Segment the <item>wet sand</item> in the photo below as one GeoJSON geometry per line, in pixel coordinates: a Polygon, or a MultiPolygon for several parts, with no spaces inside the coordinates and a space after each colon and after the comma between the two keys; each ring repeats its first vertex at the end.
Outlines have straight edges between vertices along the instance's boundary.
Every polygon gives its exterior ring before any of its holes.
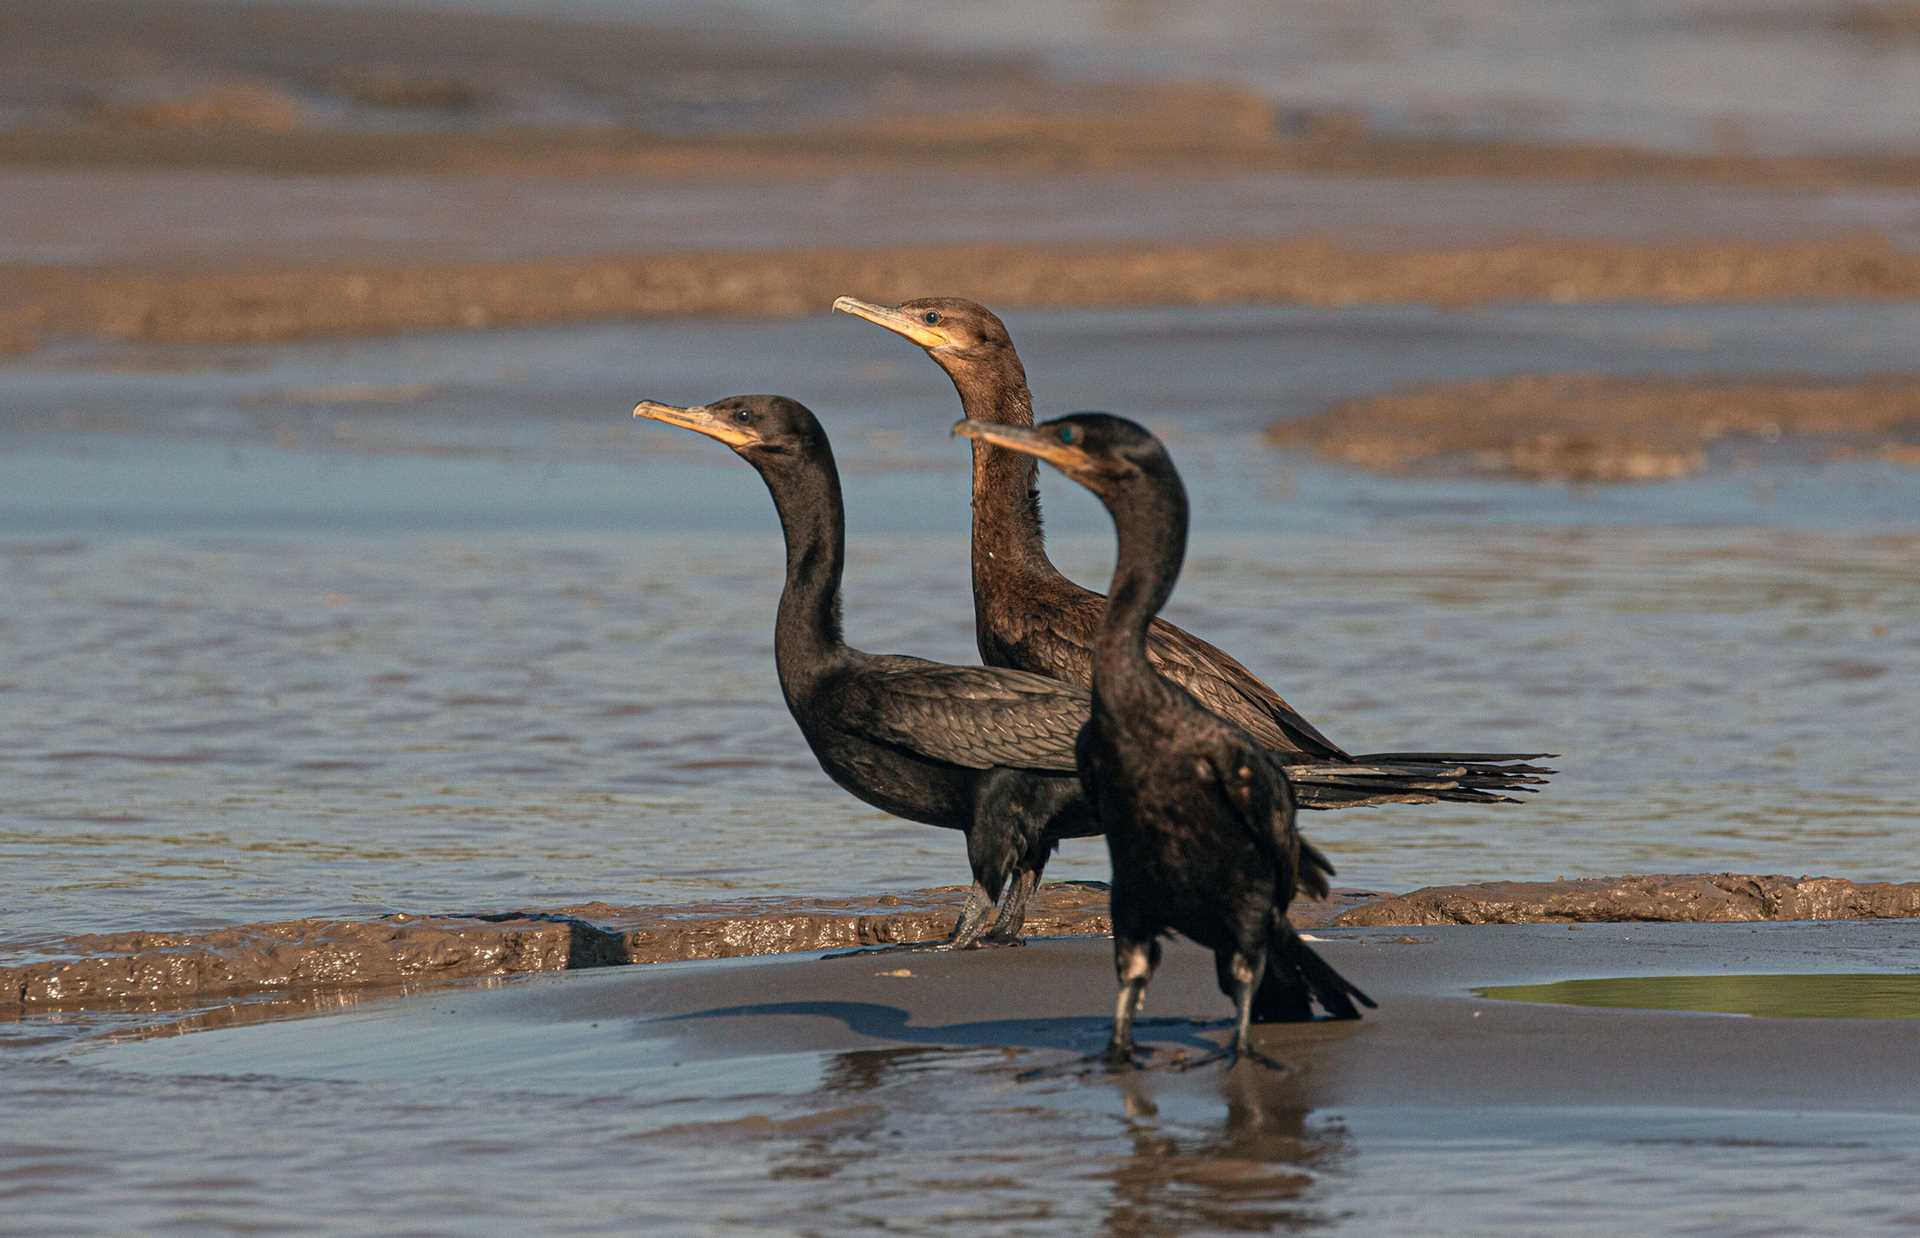
{"type": "Polygon", "coordinates": [[[1341,403],[1312,416],[1279,422],[1268,431],[1268,440],[1281,447],[1306,446],[1330,460],[1387,473],[1449,469],[1530,479],[1601,483],[1654,481],[1692,475],[1707,466],[1711,449],[1725,440],[1773,443],[1785,438],[1823,442],[1830,451],[1882,451],[1886,460],[1906,460],[1920,443],[1920,381],[1898,373],[1843,383],[1801,380],[1637,380],[1589,375],[1547,375],[1429,386],[1412,391],[1341,403]]]}
{"type": "MultiPolygon", "coordinates": [[[[1491,1003],[1470,997],[1471,988],[1599,975],[1692,975],[1906,970],[1916,960],[1914,936],[1904,925],[1766,925],[1429,927],[1416,936],[1389,930],[1320,930],[1314,948],[1380,1002],[1381,1010],[1358,1021],[1263,1026],[1260,1045],[1300,1068],[1297,1075],[1245,1072],[1294,1106],[1401,1105],[1688,1106],[1920,1115],[1920,1079],[1910,1067],[1920,1048],[1920,1022],[1711,1019],[1491,1003]]],[[[762,1055],[938,1045],[1004,1048],[1014,1069],[1060,1065],[1103,1044],[1113,995],[1108,942],[1060,939],[964,954],[880,953],[726,966],[637,969],[584,982],[551,977],[493,992],[451,993],[362,1007],[360,1015],[94,1048],[85,1057],[123,1070],[273,1074],[373,1081],[406,1073],[453,1083],[503,1072],[532,1083],[597,1040],[606,1084],[680,1064],[762,1055]],[[555,1032],[552,1052],[540,1049],[540,1028],[555,1032]]],[[[1170,1059],[1218,1041],[1227,1005],[1215,987],[1209,954],[1175,939],[1149,993],[1152,1020],[1142,1040],[1170,1059]]]]}
{"type": "MultiPolygon", "coordinates": [[[[67,1054],[68,1070],[116,1078],[122,1104],[144,1111],[190,1094],[221,1099],[229,1130],[297,1104],[307,1150],[281,1152],[291,1170],[318,1156],[352,1165],[388,1142],[373,1133],[395,1122],[468,1174],[498,1161],[572,1158],[545,1196],[550,1225],[573,1221],[577,1209],[643,1226],[923,1232],[994,1220],[1011,1232],[1207,1232],[1276,1225],[1370,1232],[1417,1217],[1445,1232],[1617,1232],[1677,1225],[1800,1230],[1824,1220],[1855,1232],[1892,1231],[1913,1220],[1911,1196],[1896,1185],[1920,1157],[1920,1022],[1753,1018],[1513,1004],[1472,997],[1476,986],[1606,976],[1901,971],[1914,965],[1913,935],[1902,926],[1788,924],[1330,930],[1315,947],[1382,1002],[1364,1021],[1262,1027],[1258,1043],[1292,1069],[1164,1069],[1216,1043],[1224,1010],[1206,955],[1174,942],[1152,988],[1142,1037],[1163,1069],[1113,1075],[1076,1064],[1104,1042],[1112,987],[1108,943],[1079,938],[961,956],[901,954],[634,969],[360,1005],[332,1017],[89,1045],[67,1054]],[[342,1105],[355,1112],[360,1135],[331,1116],[342,1105]]],[[[483,1208],[519,1208],[478,1180],[418,1211],[415,1191],[366,1190],[335,1215],[452,1229],[483,1208]]],[[[228,1210],[263,1219],[303,1205],[298,1189],[265,1206],[250,1189],[286,1179],[261,1160],[215,1136],[228,1210]]],[[[400,1171],[442,1182],[413,1152],[393,1148],[362,1180],[379,1187],[400,1171]]],[[[62,1123],[41,1131],[37,1162],[58,1165],[62,1123]]],[[[43,1208],[74,1189],[25,1201],[43,1208]]]]}

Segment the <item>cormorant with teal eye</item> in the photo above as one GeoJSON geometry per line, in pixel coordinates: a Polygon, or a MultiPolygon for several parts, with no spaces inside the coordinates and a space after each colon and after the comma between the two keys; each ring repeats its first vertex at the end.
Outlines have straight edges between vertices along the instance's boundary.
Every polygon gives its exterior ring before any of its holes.
{"type": "Polygon", "coordinates": [[[1107,1060],[1116,1067],[1134,1064],[1133,1023],[1160,955],[1159,936],[1175,930],[1214,952],[1219,987],[1235,1002],[1235,1029],[1230,1042],[1213,1057],[1246,1057],[1280,1067],[1250,1044],[1249,1027],[1262,981],[1303,1005],[1309,994],[1336,1017],[1359,1017],[1355,1004],[1375,1004],[1303,941],[1285,916],[1303,864],[1313,854],[1296,832],[1290,784],[1260,740],[1217,714],[1154,666],[1148,654],[1150,624],[1169,598],[1184,559],[1189,511],[1181,479],[1159,440],[1133,422],[1106,414],[1080,413],[1027,428],[965,420],[954,431],[975,441],[1047,461],[1098,496],[1113,517],[1119,549],[1103,620],[1092,644],[1092,713],[1076,744],[1079,775],[1106,836],[1112,862],[1111,909],[1119,993],[1107,1060]]]}

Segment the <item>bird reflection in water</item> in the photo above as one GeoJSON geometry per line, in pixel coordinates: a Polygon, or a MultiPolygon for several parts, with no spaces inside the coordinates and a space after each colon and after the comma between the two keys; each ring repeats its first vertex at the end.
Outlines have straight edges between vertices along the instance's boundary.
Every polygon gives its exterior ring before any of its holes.
{"type": "Polygon", "coordinates": [[[1310,1110],[1280,1096],[1243,1070],[1220,1076],[1227,1114],[1217,1127],[1165,1122],[1138,1074],[1111,1076],[1108,1082],[1122,1095],[1125,1134],[1132,1154],[1101,1173],[1112,1189],[1101,1232],[1118,1236],[1204,1232],[1302,1229],[1328,1223],[1331,1218],[1311,1202],[1319,1179],[1316,1171],[1339,1155],[1345,1134],[1338,1126],[1310,1124],[1310,1110]]]}
{"type": "Polygon", "coordinates": [[[818,1117],[801,1124],[785,1123],[769,1176],[792,1184],[833,1179],[833,1198],[819,1201],[824,1215],[885,1216],[893,1223],[950,1223],[995,1218],[1119,1236],[1305,1229],[1336,1219],[1316,1202],[1321,1173],[1344,1153],[1345,1133],[1338,1125],[1315,1120],[1286,1081],[1251,1071],[1226,1072],[1216,1077],[1219,1100],[1181,1086],[1169,1100],[1162,1077],[1095,1074],[1064,1077],[1051,1086],[1007,1085],[1024,1054],[1002,1048],[913,1046],[834,1053],[823,1063],[818,1117]]]}

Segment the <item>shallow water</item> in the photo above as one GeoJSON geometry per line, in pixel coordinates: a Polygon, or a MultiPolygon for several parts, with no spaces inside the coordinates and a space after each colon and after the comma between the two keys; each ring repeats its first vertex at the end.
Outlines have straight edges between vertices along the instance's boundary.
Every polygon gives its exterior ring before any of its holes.
{"type": "Polygon", "coordinates": [[[1916,1220],[1908,1187],[1920,1157],[1920,1135],[1910,1120],[1872,1115],[1570,1109],[1490,1116],[1348,1108],[1329,1115],[1235,1101],[1231,1081],[1167,1097],[1124,1082],[1022,1086],[1000,1050],[927,1048],[818,1054],[813,1061],[735,1059],[721,1071],[654,1071],[629,1095],[553,1086],[450,1088],[438,1083],[152,1077],[88,1067],[46,1077],[17,1100],[44,1115],[31,1136],[4,1149],[15,1169],[60,1196],[85,1179],[108,1210],[65,1222],[32,1196],[16,1203],[42,1234],[95,1232],[96,1217],[144,1232],[235,1232],[262,1225],[316,1233],[363,1232],[370,1214],[393,1233],[457,1234],[514,1225],[542,1233],[788,1233],[1215,1234],[1282,1229],[1370,1234],[1422,1224],[1446,1233],[1607,1235],[1654,1223],[1664,1232],[1901,1232],[1916,1220]],[[85,1151],[94,1130],[132,1111],[144,1121],[121,1130],[110,1166],[85,1151]],[[178,1130],[200,1130],[195,1174],[180,1173],[178,1130]],[[367,1135],[370,1113],[386,1126],[379,1139],[367,1135]],[[351,1182],[357,1203],[340,1199],[340,1183],[351,1182]]]}
{"type": "MultiPolygon", "coordinates": [[[[1210,1234],[1281,1228],[1371,1234],[1420,1225],[1442,1233],[1799,1232],[1898,1233],[1916,1221],[1909,1184],[1920,1161],[1920,1129],[1902,1096],[1819,1106],[1770,1097],[1766,1085],[1704,1105],[1690,1093],[1665,1103],[1590,1101],[1596,1065],[1576,1098],[1315,1102],[1340,1073],[1324,1058],[1291,1088],[1263,1071],[1029,1072],[1100,1044],[1101,1016],[1012,1018],[949,1008],[925,992],[898,1002],[762,1001],[819,964],[746,960],[730,964],[665,965],[643,980],[706,976],[693,1013],[662,1015],[634,976],[607,972],[535,977],[396,1002],[346,1001],[326,1020],[89,1046],[60,1056],[1,1040],[0,1100],[36,1119],[3,1145],[11,1215],[34,1233],[134,1230],[464,1233],[510,1225],[540,1232],[1210,1234]],[[105,1128],[116,1130],[110,1161],[93,1151],[105,1128]],[[178,1131],[194,1131],[193,1154],[182,1156],[178,1131]],[[876,1047],[804,1048],[842,1040],[876,1047]]],[[[1157,991],[1162,1016],[1144,1021],[1142,1037],[1165,1047],[1201,1044],[1182,998],[1157,991]]],[[[1394,1017],[1426,1018],[1408,997],[1354,1029],[1316,1029],[1322,1037],[1392,1035],[1394,1017]]],[[[1769,926],[1736,948],[1764,950],[1795,928],[1769,926]]],[[[1697,959],[1716,950],[1684,927],[1670,935],[1697,959]]],[[[1575,948],[1619,943],[1611,928],[1593,927],[1575,948]]],[[[1169,973],[1205,972],[1198,956],[1183,951],[1169,973]]]]}
{"type": "MultiPolygon", "coordinates": [[[[965,869],[958,838],[887,819],[839,793],[814,768],[781,705],[770,662],[780,549],[764,490],[719,446],[627,417],[635,397],[704,400],[730,390],[785,389],[813,404],[835,435],[851,508],[848,631],[864,647],[970,660],[964,448],[944,436],[957,411],[943,377],[900,342],[847,319],[775,324],[661,324],[238,350],[56,351],[0,367],[0,597],[0,937],[12,956],[72,931],[198,927],[291,916],[675,901],[742,892],[842,894],[955,882],[965,869]]],[[[1786,445],[1732,446],[1701,479],[1594,491],[1435,477],[1386,481],[1279,455],[1258,438],[1267,420],[1413,381],[1540,369],[1701,374],[1801,369],[1838,375],[1911,365],[1912,307],[1121,312],[1015,316],[1043,409],[1107,402],[1166,433],[1197,503],[1191,560],[1172,617],[1228,647],[1354,748],[1465,744],[1556,748],[1563,774],[1525,806],[1393,808],[1310,817],[1349,884],[1394,889],[1454,880],[1728,868],[1909,879],[1917,826],[1904,736],[1919,732],[1920,473],[1786,445]]],[[[1692,1111],[1501,1116],[1275,1112],[1211,1089],[1145,1098],[1107,1084],[1022,1090],[995,1047],[833,1054],[589,1087],[597,1059],[583,1047],[571,1081],[501,1072],[479,1083],[223,1076],[217,1038],[197,1075],[141,1075],[71,1050],[75,1038],[118,1021],[51,1017],[1,1027],[0,1112],[34,1115],[0,1133],[0,1196],[38,1232],[365,1228],[364,1199],[396,1231],[655,1229],[1056,1233],[1205,1233],[1272,1225],[1377,1231],[1418,1221],[1464,1232],[1621,1232],[1657,1204],[1663,1227],[1894,1230],[1915,1221],[1908,1198],[1920,1142],[1904,1119],[1692,1111]]],[[[1085,582],[1105,577],[1111,537],[1090,498],[1043,480],[1059,562],[1085,582]]],[[[1067,847],[1054,875],[1104,876],[1100,846],[1067,847]]]]}
{"type": "Polygon", "coordinates": [[[450,1087],[438,1082],[148,1075],[91,1064],[47,1071],[10,1098],[41,1116],[2,1150],[15,1179],[39,1188],[12,1201],[38,1233],[86,1233],[103,1221],[143,1232],[231,1232],[284,1225],[299,1233],[363,1232],[370,1215],[390,1232],[455,1234],[510,1225],[544,1233],[836,1233],[1199,1234],[1302,1229],[1368,1234],[1419,1223],[1445,1232],[1614,1234],[1657,1218],[1663,1232],[1797,1232],[1833,1225],[1854,1233],[1897,1232],[1915,1219],[1908,1191],[1920,1144],[1911,1120],[1870,1116],[1582,1109],[1486,1115],[1347,1107],[1336,1113],[1283,1109],[1235,1095],[1232,1079],[1171,1092],[1127,1080],[1021,1085],[999,1049],[925,1047],[801,1055],[641,1073],[629,1094],[543,1078],[502,1086],[450,1087]],[[96,1131],[131,1114],[108,1165],[87,1151],[96,1131]],[[99,1210],[84,1218],[46,1207],[82,1187],[99,1210]],[[196,1130],[195,1172],[181,1173],[178,1131],[196,1130]]]}
{"type": "MultiPolygon", "coordinates": [[[[770,325],[655,325],[232,351],[56,354],[0,369],[0,588],[10,660],[0,679],[0,943],[122,928],[169,929],[307,915],[479,910],[593,899],[640,904],[736,893],[851,893],[956,881],[964,870],[958,837],[886,819],[829,785],[798,741],[772,678],[769,635],[781,564],[770,504],[750,471],[716,445],[626,416],[637,395],[696,401],[736,388],[783,388],[814,403],[836,436],[851,508],[848,632],[863,647],[971,661],[964,450],[943,432],[957,411],[940,374],[894,339],[845,319],[770,325]]],[[[1911,308],[1716,310],[1141,312],[1016,317],[1044,407],[1110,397],[1166,434],[1197,501],[1191,559],[1171,614],[1239,655],[1353,749],[1460,746],[1559,750],[1562,775],[1525,806],[1388,808],[1311,817],[1350,884],[1389,890],[1459,880],[1726,868],[1907,879],[1916,821],[1900,736],[1920,729],[1911,683],[1920,671],[1920,473],[1880,463],[1811,461],[1792,447],[1738,449],[1702,479],[1596,491],[1449,479],[1380,480],[1282,456],[1257,440],[1266,419],[1410,379],[1541,368],[1698,373],[1767,368],[1789,349],[1807,369],[1839,374],[1893,365],[1920,322],[1911,308]]],[[[1049,478],[1043,485],[1062,567],[1096,585],[1108,571],[1110,534],[1090,498],[1049,478]]],[[[1102,848],[1070,843],[1057,875],[1103,876],[1102,848]]]]}
{"type": "Polygon", "coordinates": [[[1073,244],[1331,236],[1346,244],[1389,248],[1495,244],[1539,237],[1548,218],[1556,238],[1594,241],[1791,243],[1872,233],[1904,248],[1920,247],[1920,191],[1896,188],[1767,189],[1717,185],[1514,182],[1293,174],[1212,174],[1200,194],[1186,177],[1161,174],[915,171],[913,177],[845,169],[744,191],[739,184],[675,181],[656,177],[308,176],[203,170],[13,169],[0,196],[0,262],[102,264],[363,262],[504,261],[653,251],[925,244],[927,216],[939,215],[941,243],[1073,244]],[[346,228],[316,227],[316,219],[351,220],[346,228]]]}
{"type": "Polygon", "coordinates": [[[1559,981],[1545,984],[1489,987],[1475,990],[1478,995],[1502,1000],[1615,1008],[1644,1008],[1762,1016],[1773,1018],[1920,1018],[1920,976],[1882,973],[1802,974],[1629,977],[1559,981]]]}

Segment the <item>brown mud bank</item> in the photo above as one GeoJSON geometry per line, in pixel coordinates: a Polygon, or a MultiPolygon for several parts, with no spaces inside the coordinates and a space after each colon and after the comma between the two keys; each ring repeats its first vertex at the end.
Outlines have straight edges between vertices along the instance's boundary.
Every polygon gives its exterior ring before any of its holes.
{"type": "Polygon", "coordinates": [[[1130,305],[1426,303],[1452,307],[1527,301],[1692,303],[1797,299],[1880,300],[1920,298],[1920,257],[1875,238],[1804,244],[1661,245],[1551,242],[1386,253],[1316,241],[1229,244],[995,245],[632,255],[599,259],[405,266],[333,266],[210,273],[153,272],[22,266],[0,269],[1,336],[21,350],[41,336],[77,334],[146,342],[222,343],[689,315],[794,316],[823,313],[835,296],[850,292],[883,302],[939,292],[972,297],[1007,309],[1130,305]]]}
{"type": "MultiPolygon", "coordinates": [[[[0,1013],[95,1009],[176,1009],[210,1001],[323,991],[372,990],[535,972],[748,956],[938,940],[946,934],[966,893],[956,886],[861,900],[754,900],[637,908],[595,903],[541,912],[430,916],[396,915],[369,922],[312,919],[182,934],[128,933],[73,937],[39,951],[44,957],[0,968],[0,1013]]],[[[1294,921],[1303,928],[1486,924],[1638,922],[1706,923],[1920,917],[1920,884],[1855,883],[1842,879],[1720,874],[1640,876],[1540,883],[1492,883],[1427,889],[1400,896],[1338,890],[1330,901],[1295,906],[1294,921]]],[[[1036,938],[1109,933],[1106,887],[1098,882],[1063,882],[1042,889],[1032,903],[1026,930],[1036,938]]]]}
{"type": "Polygon", "coordinates": [[[1662,480],[1692,475],[1706,467],[1710,446],[1742,438],[1770,443],[1786,437],[1825,441],[1835,454],[1871,453],[1900,464],[1920,459],[1920,374],[1892,374],[1849,383],[1789,378],[1754,380],[1637,380],[1569,373],[1439,385],[1339,404],[1322,413],[1270,426],[1268,441],[1283,447],[1303,446],[1337,462],[1388,474],[1433,467],[1528,479],[1602,483],[1662,480]]]}

